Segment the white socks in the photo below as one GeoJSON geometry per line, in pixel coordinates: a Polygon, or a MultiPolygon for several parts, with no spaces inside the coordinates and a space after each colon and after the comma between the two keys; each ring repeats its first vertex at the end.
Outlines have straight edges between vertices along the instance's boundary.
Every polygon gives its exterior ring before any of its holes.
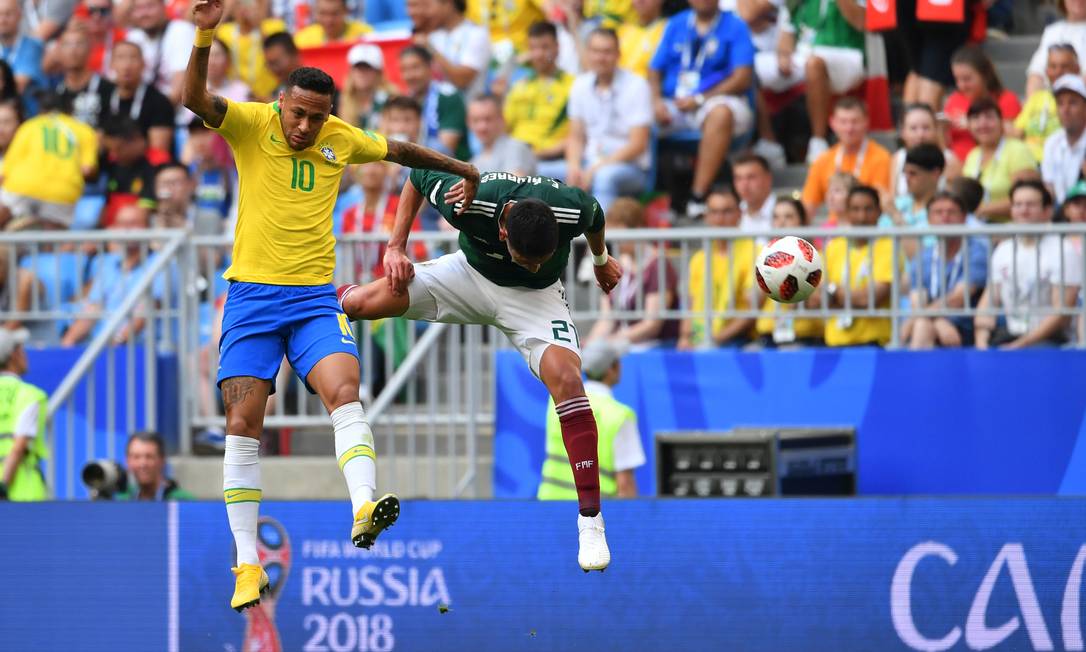
{"type": "Polygon", "coordinates": [[[250,437],[227,435],[225,441],[223,480],[224,494],[229,522],[235,541],[237,553],[237,564],[259,564],[256,545],[256,534],[259,509],[262,494],[259,461],[259,440],[250,437]]]}
{"type": "Polygon", "coordinates": [[[335,450],[339,466],[345,477],[352,504],[352,513],[356,514],[365,502],[373,500],[376,487],[376,472],[374,442],[373,435],[360,402],[351,402],[334,410],[330,413],[334,430],[335,450]]]}

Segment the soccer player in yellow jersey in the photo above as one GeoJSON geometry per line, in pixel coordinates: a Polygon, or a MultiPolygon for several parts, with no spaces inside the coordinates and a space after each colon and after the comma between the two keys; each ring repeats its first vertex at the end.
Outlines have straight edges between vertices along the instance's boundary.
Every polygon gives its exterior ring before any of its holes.
{"type": "Polygon", "coordinates": [[[261,490],[258,451],[265,406],[284,353],[311,393],[317,394],[332,417],[337,458],[350,492],[354,518],[351,536],[354,545],[366,548],[399,517],[399,500],[390,494],[374,501],[376,482],[374,440],[358,397],[359,373],[357,350],[346,316],[340,311],[332,281],[335,258],[331,215],[345,165],[386,159],[405,166],[437,169],[462,177],[448,189],[447,200],[472,204],[480,177],[475,167],[411,143],[387,142],[383,136],[354,127],[330,115],[334,81],[322,70],[302,67],[291,73],[277,103],[236,103],[208,93],[206,79],[210,45],[223,12],[223,0],[198,0],[193,8],[197,31],[183,86],[183,103],[230,143],[239,173],[239,204],[232,263],[224,277],[231,282],[223,317],[218,380],[226,412],[227,432],[224,460],[224,497],[237,551],[236,586],[230,605],[239,611],[256,604],[270,583],[258,560],[255,539],[261,490]]]}

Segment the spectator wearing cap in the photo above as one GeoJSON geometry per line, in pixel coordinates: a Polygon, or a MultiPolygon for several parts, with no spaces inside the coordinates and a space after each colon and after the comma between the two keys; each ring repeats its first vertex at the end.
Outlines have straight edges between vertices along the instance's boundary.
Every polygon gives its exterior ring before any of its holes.
{"type": "Polygon", "coordinates": [[[132,0],[130,19],[135,28],[129,32],[127,38],[142,50],[142,58],[146,65],[142,72],[144,82],[154,87],[170,100],[171,105],[176,106],[180,104],[182,81],[192,47],[195,30],[194,24],[184,20],[171,20],[168,15],[166,5],[162,0],[132,0]]]}
{"type": "MultiPolygon", "coordinates": [[[[945,159],[941,148],[934,144],[926,143],[909,149],[906,155],[903,173],[907,187],[907,194],[895,197],[894,204],[888,215],[883,215],[879,221],[880,226],[902,226],[922,228],[928,226],[927,205],[938,190],[941,182],[945,166],[945,159]]],[[[917,254],[917,242],[910,238],[902,241],[903,250],[909,260],[917,254]]],[[[925,238],[926,243],[932,243],[931,239],[925,238]]]]}
{"type": "Polygon", "coordinates": [[[505,99],[504,119],[512,137],[531,146],[538,162],[537,171],[544,176],[561,178],[564,172],[568,130],[568,103],[574,77],[557,67],[558,47],[557,29],[553,23],[542,21],[532,24],[528,34],[528,53],[531,73],[514,84],[505,99]]]}
{"type": "Polygon", "coordinates": [[[127,481],[123,490],[113,495],[113,499],[123,501],[135,500],[156,501],[183,500],[193,500],[194,496],[180,487],[177,481],[166,475],[166,452],[164,440],[161,435],[155,432],[139,432],[130,436],[126,446],[126,459],[127,481]]]}
{"type": "Polygon", "coordinates": [[[265,37],[287,30],[283,20],[269,17],[268,0],[241,0],[233,5],[233,13],[234,21],[222,25],[216,32],[216,38],[221,40],[228,48],[233,74],[248,87],[253,98],[260,100],[273,100],[273,93],[279,83],[274,74],[266,67],[262,44],[265,37]]]}
{"type": "MultiPolygon", "coordinates": [[[[118,118],[130,118],[138,124],[150,147],[158,152],[163,161],[172,151],[175,120],[175,110],[169,99],[152,84],[144,81],[145,60],[141,47],[129,41],[121,41],[114,46],[111,62],[114,78],[113,85],[100,85],[98,89],[101,106],[100,127],[118,118]]],[[[186,47],[191,48],[191,36],[186,47]]]]}
{"type": "Polygon", "coordinates": [[[447,82],[470,98],[480,94],[485,90],[486,80],[491,55],[490,36],[485,28],[465,18],[466,0],[431,0],[426,8],[428,33],[417,31],[413,36],[414,44],[427,49],[431,52],[439,81],[447,82]]]}
{"type": "Polygon", "coordinates": [[[353,46],[348,52],[347,59],[350,66],[339,105],[339,116],[349,123],[364,129],[377,130],[382,107],[391,96],[385,87],[384,74],[384,58],[380,47],[366,43],[360,43],[353,46]]]}
{"type": "Polygon", "coordinates": [[[1030,59],[1027,70],[1028,74],[1026,89],[1027,97],[1046,87],[1045,74],[1046,56],[1052,46],[1058,44],[1068,44],[1074,48],[1076,52],[1086,52],[1086,0],[1060,0],[1057,4],[1065,19],[1050,24],[1045,27],[1038,47],[1030,59]]]}
{"type": "Polygon", "coordinates": [[[1044,145],[1044,155],[1041,166],[1041,176],[1053,194],[1057,204],[1062,204],[1068,191],[1086,172],[1086,139],[1082,136],[1086,128],[1086,84],[1078,74],[1068,74],[1059,78],[1053,86],[1053,93],[1056,99],[1060,129],[1048,137],[1044,145]]]}
{"type": "MultiPolygon", "coordinates": [[[[989,248],[984,238],[952,236],[925,244],[920,254],[911,261],[908,269],[910,282],[909,305],[911,310],[962,310],[966,305],[975,306],[987,282],[989,248]]],[[[903,323],[902,340],[910,349],[917,350],[945,347],[971,346],[973,342],[973,320],[969,317],[911,316],[903,323]]],[[[940,190],[927,202],[927,218],[932,226],[964,226],[968,214],[964,202],[952,193],[940,190]]]]}
{"type": "Polygon", "coordinates": [[[664,133],[699,129],[700,135],[690,199],[686,212],[689,218],[700,218],[706,209],[706,196],[730,149],[733,138],[750,132],[755,123],[750,92],[753,80],[754,47],[746,24],[732,13],[719,11],[717,0],[690,0],[691,8],[671,17],[651,64],[650,81],[653,92],[655,118],[664,133]]]}
{"type": "Polygon", "coordinates": [[[1009,191],[1015,180],[1024,175],[1036,175],[1037,164],[1027,145],[1019,139],[1005,136],[1003,114],[998,104],[991,97],[983,97],[971,103],[968,114],[968,120],[971,133],[977,144],[966,157],[963,164],[963,175],[977,179],[985,189],[985,199],[977,211],[978,217],[990,222],[1006,222],[1010,213],[1009,191]]]}
{"type": "Polygon", "coordinates": [[[0,173],[3,179],[0,202],[13,218],[31,217],[46,221],[54,228],[70,228],[76,203],[83,192],[85,180],[97,176],[98,158],[98,136],[91,127],[74,119],[62,105],[59,97],[52,93],[44,93],[39,96],[42,113],[20,125],[6,154],[0,173]]]}
{"type": "MultiPolygon", "coordinates": [[[[1068,342],[1071,332],[1071,315],[1043,314],[1045,310],[1065,309],[1075,305],[1082,285],[1082,259],[1071,238],[1056,234],[1015,236],[1001,241],[992,252],[989,282],[977,305],[978,311],[989,308],[1004,313],[1002,326],[991,314],[979,314],[974,318],[976,347],[980,349],[990,348],[1015,349],[1039,346],[1057,346],[1068,342]]],[[[1053,197],[1039,180],[1024,180],[1016,183],[1011,190],[1011,217],[1015,224],[1030,225],[1043,225],[1051,222],[1053,211],[1053,197]]]]}
{"type": "Polygon", "coordinates": [[[18,0],[0,0],[0,58],[10,66],[14,75],[15,85],[19,93],[23,93],[32,82],[40,82],[43,78],[42,64],[43,48],[42,42],[33,36],[25,34],[19,29],[22,16],[22,3],[18,0]]]}
{"type": "Polygon", "coordinates": [[[399,57],[401,77],[409,95],[422,105],[423,129],[422,144],[465,161],[470,158],[470,149],[467,142],[466,111],[463,100],[459,94],[446,88],[434,80],[431,54],[428,50],[415,46],[408,46],[401,51],[399,57]]]}
{"type": "Polygon", "coordinates": [[[3,463],[0,478],[0,499],[16,501],[40,501],[48,498],[42,463],[49,455],[45,436],[47,409],[47,397],[43,390],[22,380],[29,367],[24,346],[30,335],[25,329],[11,330],[0,328],[0,434],[0,459],[3,463]]]}
{"type": "Polygon", "coordinates": [[[364,22],[348,18],[347,0],[315,0],[314,9],[315,23],[304,28],[297,32],[294,39],[298,48],[306,48],[319,47],[329,43],[354,41],[372,32],[372,28],[364,22]]]}
{"type": "MultiPolygon", "coordinates": [[[[613,388],[620,381],[622,349],[614,343],[600,340],[587,344],[581,352],[582,369],[586,376],[585,391],[598,426],[599,470],[601,495],[605,497],[636,498],[637,490],[634,471],[645,464],[646,459],[634,410],[613,397],[613,388]]],[[[546,433],[546,458],[543,465],[541,483],[536,496],[541,500],[577,500],[576,488],[553,400],[548,403],[546,433]]]]}
{"type": "Polygon", "coordinates": [[[1052,134],[1060,129],[1057,103],[1052,90],[1058,79],[1065,75],[1080,75],[1080,67],[1077,55],[1073,47],[1067,44],[1057,44],[1049,48],[1048,61],[1045,69],[1048,85],[1029,96],[1021,112],[1015,120],[1012,135],[1023,139],[1030,147],[1036,159],[1043,162],[1045,140],[1052,134]]]}
{"type": "Polygon", "coordinates": [[[951,60],[951,67],[957,89],[947,97],[943,112],[948,122],[949,146],[957,158],[963,161],[976,144],[969,122],[969,110],[975,102],[986,99],[996,104],[1002,120],[1007,120],[1006,129],[1008,133],[1013,127],[1013,122],[1021,110],[1021,106],[1015,93],[1004,87],[991,60],[978,45],[967,45],[956,51],[951,60]]]}
{"type": "MultiPolygon", "coordinates": [[[[1079,224],[1086,223],[1086,180],[1079,180],[1076,184],[1069,189],[1064,201],[1060,207],[1060,212],[1064,221],[1074,224],[1079,224]]],[[[1074,242],[1079,254],[1083,253],[1083,243],[1082,238],[1077,238],[1074,242]]]]}
{"type": "Polygon", "coordinates": [[[590,72],[579,75],[573,82],[568,107],[570,127],[563,178],[570,185],[584,189],[594,195],[605,213],[619,196],[636,196],[646,189],[650,162],[649,139],[653,120],[650,89],[646,80],[618,67],[619,45],[616,33],[611,28],[597,28],[588,35],[586,49],[590,72]]]}
{"type": "Polygon", "coordinates": [[[526,144],[513,138],[507,133],[502,112],[501,100],[492,95],[482,95],[471,100],[468,106],[467,122],[472,134],[481,146],[471,162],[481,171],[504,171],[520,176],[527,176],[536,174],[536,159],[530,147],[526,144]]]}

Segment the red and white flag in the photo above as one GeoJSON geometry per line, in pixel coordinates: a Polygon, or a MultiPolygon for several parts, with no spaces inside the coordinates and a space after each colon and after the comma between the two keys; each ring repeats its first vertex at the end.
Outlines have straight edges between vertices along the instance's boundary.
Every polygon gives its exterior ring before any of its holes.
{"type": "MultiPolygon", "coordinates": [[[[869,113],[870,125],[871,130],[890,130],[894,128],[891,110],[888,70],[884,41],[880,34],[865,31],[865,58],[866,74],[864,94],[869,113]]],[[[869,0],[868,5],[874,4],[869,0]]]]}

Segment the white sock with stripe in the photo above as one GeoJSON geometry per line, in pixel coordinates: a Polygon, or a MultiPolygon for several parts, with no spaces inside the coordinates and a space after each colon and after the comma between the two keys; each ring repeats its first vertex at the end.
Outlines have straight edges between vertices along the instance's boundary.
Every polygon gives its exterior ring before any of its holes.
{"type": "Polygon", "coordinates": [[[262,496],[259,460],[259,440],[250,437],[227,435],[225,441],[223,476],[224,496],[229,524],[234,537],[237,554],[237,563],[259,564],[256,543],[256,536],[260,502],[262,496]]]}
{"type": "Polygon", "coordinates": [[[360,402],[352,402],[339,407],[330,414],[334,430],[335,450],[339,466],[345,478],[352,505],[352,513],[356,514],[365,502],[373,500],[376,489],[376,475],[375,452],[373,435],[360,402]]]}

